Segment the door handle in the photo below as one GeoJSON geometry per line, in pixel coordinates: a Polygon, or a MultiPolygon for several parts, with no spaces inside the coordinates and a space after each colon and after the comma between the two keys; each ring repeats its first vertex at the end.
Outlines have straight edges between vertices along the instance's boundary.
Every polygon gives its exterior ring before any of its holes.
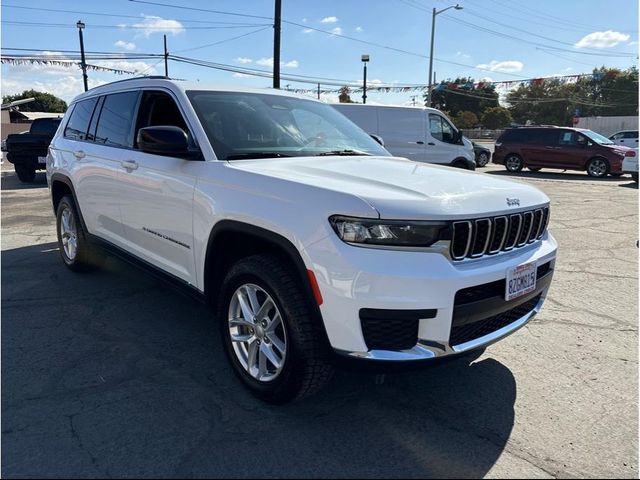
{"type": "Polygon", "coordinates": [[[424,145],[424,141],[417,141],[416,144],[420,145],[424,145]]]}
{"type": "Polygon", "coordinates": [[[138,166],[137,162],[128,160],[130,161],[122,161],[121,164],[125,169],[130,170],[135,170],[139,167],[138,166]]]}
{"type": "Polygon", "coordinates": [[[81,150],[73,152],[74,156],[79,160],[84,158],[86,157],[86,153],[84,151],[81,150]]]}
{"type": "Polygon", "coordinates": [[[431,142],[429,142],[428,145],[433,146],[435,146],[435,143],[431,142]]]}

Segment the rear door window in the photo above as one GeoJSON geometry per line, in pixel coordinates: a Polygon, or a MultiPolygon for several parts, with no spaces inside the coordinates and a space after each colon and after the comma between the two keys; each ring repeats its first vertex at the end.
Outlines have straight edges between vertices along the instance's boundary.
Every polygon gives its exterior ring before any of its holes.
{"type": "Polygon", "coordinates": [[[90,98],[76,103],[64,131],[64,137],[74,140],[85,140],[88,127],[98,98],[90,98]]]}
{"type": "Polygon", "coordinates": [[[638,137],[638,131],[626,131],[628,132],[624,132],[624,138],[627,139],[637,139],[638,137]]]}
{"type": "Polygon", "coordinates": [[[129,148],[133,148],[133,129],[135,114],[137,107],[139,92],[124,92],[106,96],[99,114],[95,137],[95,142],[109,146],[129,148]]]}

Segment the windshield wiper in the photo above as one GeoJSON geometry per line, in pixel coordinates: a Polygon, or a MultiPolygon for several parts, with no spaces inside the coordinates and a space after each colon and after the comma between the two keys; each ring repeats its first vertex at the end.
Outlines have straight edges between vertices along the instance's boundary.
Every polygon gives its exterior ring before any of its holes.
{"type": "Polygon", "coordinates": [[[323,152],[313,156],[371,156],[371,154],[363,151],[351,149],[345,149],[343,150],[338,150],[323,152]]]}
{"type": "Polygon", "coordinates": [[[291,155],[284,154],[279,152],[249,152],[243,153],[230,155],[226,157],[226,160],[251,159],[270,158],[278,158],[291,157],[291,155]]]}

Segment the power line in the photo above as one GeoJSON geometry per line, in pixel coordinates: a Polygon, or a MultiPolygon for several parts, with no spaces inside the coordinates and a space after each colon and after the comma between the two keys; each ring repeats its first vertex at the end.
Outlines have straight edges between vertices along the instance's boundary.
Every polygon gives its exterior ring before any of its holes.
{"type": "Polygon", "coordinates": [[[271,28],[270,24],[269,26],[265,27],[240,35],[225,39],[215,42],[186,49],[175,51],[175,53],[181,53],[205,48],[221,44],[228,42],[248,36],[258,33],[271,28]]]}
{"type": "MultiPolygon", "coordinates": [[[[271,24],[248,24],[213,26],[184,26],[168,28],[166,27],[155,27],[151,25],[114,25],[92,24],[87,24],[87,28],[112,29],[123,29],[146,30],[163,31],[180,29],[193,30],[207,30],[224,29],[245,28],[249,28],[257,26],[271,26],[271,24]]],[[[0,23],[5,24],[34,27],[57,28],[76,28],[76,24],[36,22],[14,21],[4,20],[0,23]]]]}
{"type": "Polygon", "coordinates": [[[224,11],[207,9],[192,7],[181,5],[175,5],[163,3],[144,0],[129,0],[130,2],[160,6],[171,8],[177,8],[187,10],[205,12],[210,13],[214,13],[222,15],[236,16],[261,19],[272,20],[272,17],[254,15],[250,14],[243,14],[235,12],[224,11]]]}

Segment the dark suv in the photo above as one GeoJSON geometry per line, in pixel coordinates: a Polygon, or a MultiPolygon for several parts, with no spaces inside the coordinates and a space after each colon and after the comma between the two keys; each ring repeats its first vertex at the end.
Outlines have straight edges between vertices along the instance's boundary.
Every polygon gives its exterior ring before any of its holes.
{"type": "Polygon", "coordinates": [[[622,175],[622,162],[625,156],[635,156],[637,152],[626,147],[617,145],[607,138],[590,130],[565,127],[551,127],[526,127],[507,129],[496,142],[492,163],[504,165],[508,171],[519,172],[524,166],[533,171],[538,171],[542,168],[551,168],[569,170],[586,170],[591,177],[603,177],[608,174],[616,176],[622,175]]]}

